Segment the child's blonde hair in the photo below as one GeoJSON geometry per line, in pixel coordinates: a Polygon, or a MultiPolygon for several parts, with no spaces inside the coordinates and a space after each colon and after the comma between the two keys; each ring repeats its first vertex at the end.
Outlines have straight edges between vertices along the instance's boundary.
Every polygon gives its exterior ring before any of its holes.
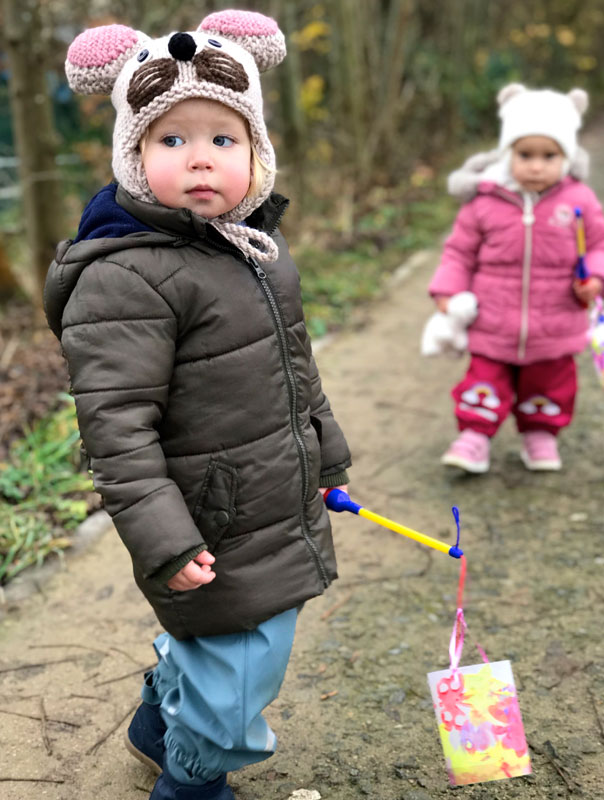
{"type": "Polygon", "coordinates": [[[252,142],[251,147],[251,175],[250,184],[246,196],[248,198],[253,198],[261,194],[265,179],[266,174],[275,174],[276,170],[268,165],[261,159],[252,142]]]}

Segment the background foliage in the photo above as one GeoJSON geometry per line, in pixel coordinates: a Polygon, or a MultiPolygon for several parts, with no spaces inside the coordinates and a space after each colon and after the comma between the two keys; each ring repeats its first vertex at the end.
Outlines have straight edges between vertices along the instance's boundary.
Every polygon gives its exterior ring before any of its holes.
{"type": "MultiPolygon", "coordinates": [[[[293,212],[285,216],[285,233],[300,254],[302,271],[314,264],[313,252],[354,247],[361,241],[361,255],[378,255],[391,246],[399,249],[399,262],[415,239],[409,235],[410,220],[401,208],[407,204],[434,205],[438,220],[450,218],[454,208],[443,195],[444,175],[470,144],[494,138],[497,128],[495,93],[510,80],[565,90],[580,85],[591,93],[592,113],[604,104],[604,75],[597,62],[604,29],[604,4],[599,0],[421,0],[249,0],[241,5],[275,16],[288,38],[288,56],[282,65],[264,76],[266,115],[278,156],[279,172],[277,188],[294,199],[293,212]]],[[[207,0],[194,6],[176,0],[160,3],[155,0],[72,0],[68,7],[64,0],[26,0],[40,8],[47,50],[47,78],[59,137],[67,234],[74,233],[82,206],[97,189],[111,178],[110,149],[113,110],[107,97],[75,97],[66,85],[62,66],[69,43],[85,27],[118,21],[154,35],[194,28],[206,13],[234,5],[233,0],[207,0]]],[[[7,100],[8,71],[0,72],[0,215],[0,230],[18,233],[20,216],[15,173],[6,158],[14,154],[7,100]]],[[[384,257],[385,270],[394,259],[384,257]]]]}
{"type": "Polygon", "coordinates": [[[61,406],[57,411],[35,424],[23,438],[14,442],[8,462],[0,465],[0,587],[28,566],[41,563],[50,553],[59,553],[71,544],[69,538],[60,534],[64,530],[72,529],[89,514],[93,483],[88,474],[80,472],[79,453],[79,436],[73,399],[67,394],[61,398],[61,406]]]}
{"type": "MultiPolygon", "coordinates": [[[[509,80],[567,90],[577,84],[589,90],[595,108],[604,102],[604,76],[597,64],[604,26],[604,5],[598,0],[452,0],[248,0],[242,5],[275,15],[288,38],[289,56],[281,66],[264,77],[268,119],[279,153],[282,178],[313,195],[340,197],[344,185],[353,201],[361,201],[368,188],[377,184],[391,186],[412,179],[419,164],[434,162],[459,144],[496,134],[495,94],[509,80]],[[333,172],[338,183],[324,179],[333,172]]],[[[83,27],[119,21],[158,36],[170,30],[194,28],[205,13],[234,4],[229,0],[192,4],[148,2],[89,2],[52,0],[43,4],[48,40],[48,81],[64,156],[80,155],[88,181],[80,174],[82,197],[110,175],[108,151],[113,115],[109,100],[97,96],[75,99],[66,85],[62,67],[67,46],[83,27]]],[[[6,91],[9,75],[5,69],[0,75],[0,149],[10,154],[12,146],[6,91]]]]}

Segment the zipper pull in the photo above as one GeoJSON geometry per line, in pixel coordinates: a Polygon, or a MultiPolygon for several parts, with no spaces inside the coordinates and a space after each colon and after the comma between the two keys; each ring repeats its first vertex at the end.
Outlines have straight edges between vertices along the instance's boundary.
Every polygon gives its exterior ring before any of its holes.
{"type": "Polygon", "coordinates": [[[258,263],[255,258],[249,256],[248,260],[250,264],[254,270],[257,276],[261,280],[267,279],[267,274],[258,263]]]}

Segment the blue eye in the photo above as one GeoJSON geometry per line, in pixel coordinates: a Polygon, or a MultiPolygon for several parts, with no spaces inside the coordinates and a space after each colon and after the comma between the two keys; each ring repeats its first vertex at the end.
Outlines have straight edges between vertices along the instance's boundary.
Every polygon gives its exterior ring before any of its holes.
{"type": "Polygon", "coordinates": [[[180,146],[185,143],[181,136],[173,135],[167,135],[161,140],[167,147],[172,148],[180,146]]]}
{"type": "Polygon", "coordinates": [[[137,56],[137,61],[139,62],[143,62],[149,55],[149,50],[147,49],[143,49],[137,56]]]}
{"type": "Polygon", "coordinates": [[[234,144],[234,140],[230,137],[225,135],[218,135],[214,137],[213,142],[216,146],[221,147],[230,147],[234,144]]]}
{"type": "Polygon", "coordinates": [[[217,48],[221,48],[223,44],[214,39],[208,39],[208,44],[209,44],[217,48]]]}

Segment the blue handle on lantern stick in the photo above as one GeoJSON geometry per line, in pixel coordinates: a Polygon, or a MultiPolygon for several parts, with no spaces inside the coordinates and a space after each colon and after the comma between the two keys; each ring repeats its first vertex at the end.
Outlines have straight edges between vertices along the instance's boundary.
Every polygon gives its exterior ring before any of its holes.
{"type": "Polygon", "coordinates": [[[348,511],[358,515],[362,506],[352,501],[348,494],[344,491],[336,488],[332,488],[325,493],[324,498],[325,503],[328,509],[337,512],[348,511]]]}
{"type": "Polygon", "coordinates": [[[387,518],[368,510],[351,500],[348,494],[342,490],[334,488],[325,493],[324,498],[327,508],[336,512],[349,511],[372,521],[381,526],[447,554],[455,558],[461,558],[463,552],[457,545],[450,546],[431,537],[401,525],[387,518]]]}
{"type": "Polygon", "coordinates": [[[589,272],[588,272],[584,257],[579,257],[575,270],[576,277],[583,282],[587,281],[589,277],[589,272]]]}

